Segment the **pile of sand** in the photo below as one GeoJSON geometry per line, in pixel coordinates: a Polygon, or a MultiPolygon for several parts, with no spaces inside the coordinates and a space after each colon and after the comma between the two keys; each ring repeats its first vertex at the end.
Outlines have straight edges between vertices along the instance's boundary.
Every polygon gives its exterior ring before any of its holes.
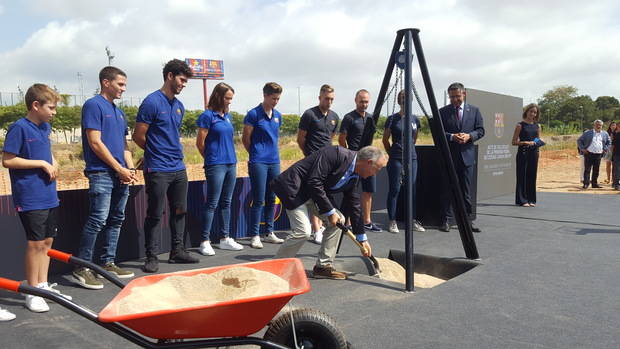
{"type": "Polygon", "coordinates": [[[275,274],[246,267],[232,267],[209,274],[198,274],[191,276],[170,276],[151,285],[133,288],[130,294],[117,303],[117,315],[124,315],[168,309],[174,309],[206,305],[220,302],[275,294],[289,291],[289,283],[275,274]]]}
{"type": "MultiPolygon", "coordinates": [[[[386,280],[405,284],[406,276],[406,271],[400,264],[390,259],[384,258],[377,258],[377,260],[381,269],[380,277],[386,280]]],[[[445,282],[445,280],[426,274],[416,273],[414,271],[414,287],[425,288],[431,288],[445,282]]]]}

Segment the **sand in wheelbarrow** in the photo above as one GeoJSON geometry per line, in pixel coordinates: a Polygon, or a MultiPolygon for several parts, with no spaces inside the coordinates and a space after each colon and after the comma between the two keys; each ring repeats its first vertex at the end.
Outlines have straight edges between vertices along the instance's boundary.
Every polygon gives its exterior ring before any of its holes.
{"type": "Polygon", "coordinates": [[[133,314],[168,309],[177,309],[211,304],[226,301],[270,295],[289,291],[289,283],[275,274],[246,267],[232,267],[209,274],[197,274],[190,276],[177,275],[168,277],[148,286],[134,287],[129,295],[118,302],[118,315],[133,314]]]}
{"type": "MultiPolygon", "coordinates": [[[[385,258],[377,258],[381,269],[380,278],[391,281],[405,284],[406,278],[406,271],[398,262],[385,258]]],[[[414,287],[423,288],[431,288],[445,282],[445,280],[426,274],[416,273],[414,271],[414,287]]]]}

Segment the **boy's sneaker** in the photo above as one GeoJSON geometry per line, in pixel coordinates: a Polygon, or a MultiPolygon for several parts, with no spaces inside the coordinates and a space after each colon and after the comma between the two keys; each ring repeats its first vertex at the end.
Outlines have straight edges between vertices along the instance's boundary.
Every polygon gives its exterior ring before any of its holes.
{"type": "Polygon", "coordinates": [[[314,237],[311,241],[317,244],[321,244],[322,243],[323,233],[325,229],[325,227],[321,227],[318,231],[314,233],[314,237]]]}
{"type": "Polygon", "coordinates": [[[159,265],[158,258],[155,256],[147,256],[143,267],[143,271],[147,273],[154,273],[158,271],[159,269],[159,265]]]}
{"type": "Polygon", "coordinates": [[[26,303],[25,305],[30,311],[39,313],[42,312],[46,312],[50,310],[50,309],[46,302],[44,298],[37,296],[30,295],[26,295],[26,303]]]}
{"type": "Polygon", "coordinates": [[[424,232],[425,230],[425,229],[420,222],[414,219],[412,223],[412,226],[415,231],[420,232],[424,232]]]}
{"type": "Polygon", "coordinates": [[[220,240],[219,248],[225,250],[232,250],[236,251],[244,249],[243,248],[243,246],[236,242],[233,238],[228,237],[220,240]]]}
{"type": "Polygon", "coordinates": [[[382,230],[382,229],[372,222],[369,223],[364,225],[365,230],[372,232],[381,232],[382,230]]]}
{"type": "Polygon", "coordinates": [[[212,256],[215,255],[214,249],[212,247],[210,243],[210,240],[206,240],[202,242],[200,246],[199,251],[202,255],[208,256],[212,256]]]}
{"type": "Polygon", "coordinates": [[[343,280],[347,279],[347,275],[345,273],[337,271],[331,266],[329,265],[325,266],[321,266],[315,265],[313,269],[313,274],[314,278],[321,278],[339,280],[343,280]]]}
{"type": "Polygon", "coordinates": [[[104,286],[102,282],[98,280],[93,272],[88,268],[82,267],[73,271],[72,276],[73,274],[74,281],[79,285],[85,288],[90,289],[102,289],[104,286]]]}
{"type": "Polygon", "coordinates": [[[188,264],[195,263],[199,263],[199,259],[192,256],[185,250],[181,248],[177,248],[179,249],[174,249],[170,252],[169,257],[168,263],[175,264],[175,263],[188,264]]]}
{"type": "Polygon", "coordinates": [[[16,315],[12,313],[5,309],[0,308],[0,322],[3,322],[10,321],[16,318],[16,315]]]}
{"type": "Polygon", "coordinates": [[[265,242],[276,244],[280,244],[284,242],[285,241],[274,234],[276,233],[272,232],[268,233],[263,239],[264,243],[265,242]]]}
{"type": "Polygon", "coordinates": [[[390,221],[389,224],[388,228],[388,232],[396,234],[399,233],[398,225],[397,225],[396,221],[390,221]]]}
{"type": "Polygon", "coordinates": [[[258,235],[251,237],[251,242],[250,246],[253,248],[258,249],[262,249],[263,247],[263,245],[258,235]]]}
{"type": "Polygon", "coordinates": [[[62,293],[61,292],[60,290],[53,288],[57,286],[57,283],[50,284],[46,282],[40,285],[36,286],[38,287],[45,290],[55,293],[59,295],[68,300],[72,300],[72,296],[67,295],[62,293]]]}
{"type": "Polygon", "coordinates": [[[119,278],[130,278],[135,276],[135,274],[131,271],[126,270],[122,269],[119,267],[113,262],[107,262],[103,267],[104,269],[110,273],[115,275],[119,278]]]}

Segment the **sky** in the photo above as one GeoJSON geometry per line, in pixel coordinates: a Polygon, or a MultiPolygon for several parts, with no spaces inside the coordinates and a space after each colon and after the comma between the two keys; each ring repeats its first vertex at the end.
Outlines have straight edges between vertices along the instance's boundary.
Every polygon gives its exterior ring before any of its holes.
{"type": "MultiPolygon", "coordinates": [[[[243,113],[262,102],[262,86],[269,81],[279,82],[284,89],[278,109],[284,113],[297,113],[318,104],[319,87],[326,82],[335,88],[334,110],[341,116],[354,108],[354,93],[362,87],[370,91],[373,109],[398,29],[418,28],[437,103],[443,105],[444,91],[451,82],[460,81],[467,87],[524,98],[524,104],[537,101],[545,91],[561,85],[572,85],[593,98],[603,95],[620,96],[620,2],[611,0],[572,1],[414,0],[341,0],[223,0],[111,0],[105,1],[51,0],[10,1],[0,0],[0,92],[3,98],[38,81],[55,87],[62,93],[91,96],[98,87],[98,71],[108,64],[106,45],[114,54],[113,64],[128,73],[128,89],[123,97],[135,102],[162,86],[162,66],[171,59],[198,58],[224,60],[225,79],[236,91],[231,110],[243,113]]],[[[188,109],[203,109],[202,80],[191,80],[179,97],[188,109]]],[[[428,107],[416,57],[412,76],[428,107]]],[[[208,88],[212,87],[219,81],[208,81],[208,88]]],[[[392,108],[392,98],[386,103],[392,108]]]]}

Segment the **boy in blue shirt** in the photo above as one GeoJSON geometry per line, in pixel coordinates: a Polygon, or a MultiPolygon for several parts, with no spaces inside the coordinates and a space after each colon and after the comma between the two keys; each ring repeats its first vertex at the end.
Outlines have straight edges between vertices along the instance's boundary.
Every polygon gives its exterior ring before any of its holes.
{"type": "MultiPolygon", "coordinates": [[[[126,89],[127,77],[123,71],[115,67],[107,66],[100,71],[99,78],[101,93],[87,100],[82,107],[82,144],[86,167],[84,171],[89,180],[89,215],[82,232],[77,257],[92,262],[96,242],[99,237],[103,240],[102,253],[99,257],[104,269],[120,278],[130,278],[134,276],[133,272],[122,269],[114,263],[121,226],[125,218],[124,213],[128,197],[128,184],[136,180],[132,157],[125,138],[128,133],[127,122],[123,112],[114,104],[114,100],[120,98],[126,89]]],[[[101,289],[104,285],[88,267],[78,267],[72,272],[76,284],[88,289],[101,289]]]]}
{"type": "Polygon", "coordinates": [[[134,132],[132,137],[136,144],[144,149],[144,174],[147,197],[147,213],[144,224],[146,259],[143,270],[150,273],[158,272],[158,256],[161,236],[157,230],[163,214],[165,199],[167,197],[170,210],[169,224],[171,235],[171,248],[168,263],[199,263],[198,259],[190,255],[185,249],[184,237],[185,229],[185,217],[187,213],[187,196],[188,180],[185,166],[183,162],[183,147],[180,141],[180,130],[185,110],[183,105],[175,96],[181,92],[193,74],[190,68],[184,61],[173,59],[164,66],[163,72],[164,84],[160,89],[148,95],[139,107],[134,132]]]}
{"type": "MultiPolygon", "coordinates": [[[[49,262],[48,251],[51,247],[57,232],[57,208],[59,204],[56,188],[57,164],[51,152],[51,146],[49,138],[51,131],[50,121],[56,113],[56,105],[60,98],[57,92],[43,84],[35,84],[26,91],[25,100],[28,111],[27,116],[18,120],[9,127],[5,140],[2,159],[3,166],[9,169],[13,200],[26,234],[27,242],[25,265],[27,283],[31,286],[49,290],[61,294],[54,288],[55,284],[50,285],[47,281],[49,262]]],[[[49,307],[42,297],[26,295],[26,307],[33,312],[49,312],[49,307]]],[[[3,318],[10,317],[3,310],[3,318]]],[[[64,295],[68,300],[72,297],[64,295]]]]}

